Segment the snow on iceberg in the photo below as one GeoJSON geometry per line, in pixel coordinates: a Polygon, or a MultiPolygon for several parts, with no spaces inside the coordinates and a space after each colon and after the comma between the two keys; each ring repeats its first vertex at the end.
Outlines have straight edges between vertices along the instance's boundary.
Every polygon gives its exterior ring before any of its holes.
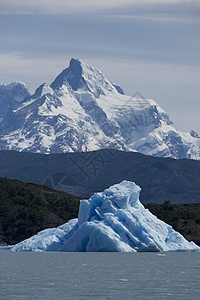
{"type": "Polygon", "coordinates": [[[100,193],[96,193],[88,200],[82,200],[80,203],[78,219],[74,219],[63,225],[57,228],[44,230],[40,232],[36,235],[14,246],[11,251],[58,251],[91,252],[128,252],[151,251],[200,251],[200,248],[193,242],[188,242],[181,234],[177,232],[169,225],[160,220],[141,204],[139,200],[140,188],[135,183],[127,181],[122,181],[121,183],[114,185],[100,193]]]}

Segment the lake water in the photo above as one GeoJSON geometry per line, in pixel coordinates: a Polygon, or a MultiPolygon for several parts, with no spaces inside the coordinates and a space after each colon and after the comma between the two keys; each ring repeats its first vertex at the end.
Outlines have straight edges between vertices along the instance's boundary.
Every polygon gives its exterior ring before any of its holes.
{"type": "Polygon", "coordinates": [[[15,253],[8,251],[0,251],[1,276],[0,299],[67,299],[71,300],[76,299],[143,299],[182,299],[200,299],[200,253],[68,253],[44,252],[46,253],[22,252],[15,253]]]}

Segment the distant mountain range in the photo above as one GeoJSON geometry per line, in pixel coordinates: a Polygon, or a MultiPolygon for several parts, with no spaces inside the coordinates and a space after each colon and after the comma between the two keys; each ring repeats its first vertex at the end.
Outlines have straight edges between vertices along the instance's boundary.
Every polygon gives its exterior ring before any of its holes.
{"type": "Polygon", "coordinates": [[[34,94],[30,95],[24,85],[20,83],[14,83],[7,86],[0,86],[0,105],[1,109],[0,122],[0,149],[9,150],[26,151],[40,153],[87,152],[102,149],[116,149],[126,151],[137,151],[144,154],[162,157],[200,159],[200,138],[196,132],[184,133],[177,131],[173,123],[166,112],[152,99],[144,99],[139,95],[132,97],[125,95],[121,87],[108,81],[100,71],[78,59],[72,59],[68,68],[62,71],[50,85],[43,84],[37,88],[34,94]]]}
{"type": "Polygon", "coordinates": [[[64,191],[84,198],[88,198],[95,192],[100,192],[114,184],[118,183],[124,180],[132,181],[139,185],[142,189],[140,199],[142,203],[156,203],[160,204],[169,201],[173,204],[196,203],[200,203],[200,161],[185,159],[180,160],[168,158],[161,158],[143,155],[139,153],[114,150],[98,150],[98,151],[82,153],[65,153],[44,155],[25,152],[5,151],[0,151],[0,177],[6,177],[10,179],[17,179],[22,181],[45,185],[51,188],[64,191]]]}

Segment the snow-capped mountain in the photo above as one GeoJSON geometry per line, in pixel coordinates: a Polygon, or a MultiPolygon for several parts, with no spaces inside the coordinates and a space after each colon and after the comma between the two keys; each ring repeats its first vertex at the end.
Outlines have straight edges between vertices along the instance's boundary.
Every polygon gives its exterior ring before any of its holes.
{"type": "Polygon", "coordinates": [[[0,85],[0,123],[6,115],[18,104],[24,100],[24,98],[30,95],[24,83],[18,82],[12,82],[11,84],[5,85],[0,85]]]}
{"type": "Polygon", "coordinates": [[[118,85],[110,83],[101,72],[92,66],[86,64],[78,59],[72,59],[68,68],[62,71],[50,85],[43,84],[37,89],[33,95],[28,97],[11,112],[0,124],[1,135],[0,140],[0,148],[5,149],[46,153],[63,152],[89,151],[106,148],[118,149],[126,151],[138,151],[145,154],[163,157],[185,158],[200,159],[200,139],[194,134],[178,132],[166,112],[152,99],[144,99],[140,96],[132,97],[125,95],[123,91],[118,85]]]}

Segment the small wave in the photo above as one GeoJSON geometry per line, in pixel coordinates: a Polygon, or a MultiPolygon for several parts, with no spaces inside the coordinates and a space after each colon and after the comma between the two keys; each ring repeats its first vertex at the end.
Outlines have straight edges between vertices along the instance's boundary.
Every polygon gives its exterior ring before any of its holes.
{"type": "Polygon", "coordinates": [[[119,278],[119,281],[128,282],[130,280],[121,278],[120,280],[119,278]]]}

